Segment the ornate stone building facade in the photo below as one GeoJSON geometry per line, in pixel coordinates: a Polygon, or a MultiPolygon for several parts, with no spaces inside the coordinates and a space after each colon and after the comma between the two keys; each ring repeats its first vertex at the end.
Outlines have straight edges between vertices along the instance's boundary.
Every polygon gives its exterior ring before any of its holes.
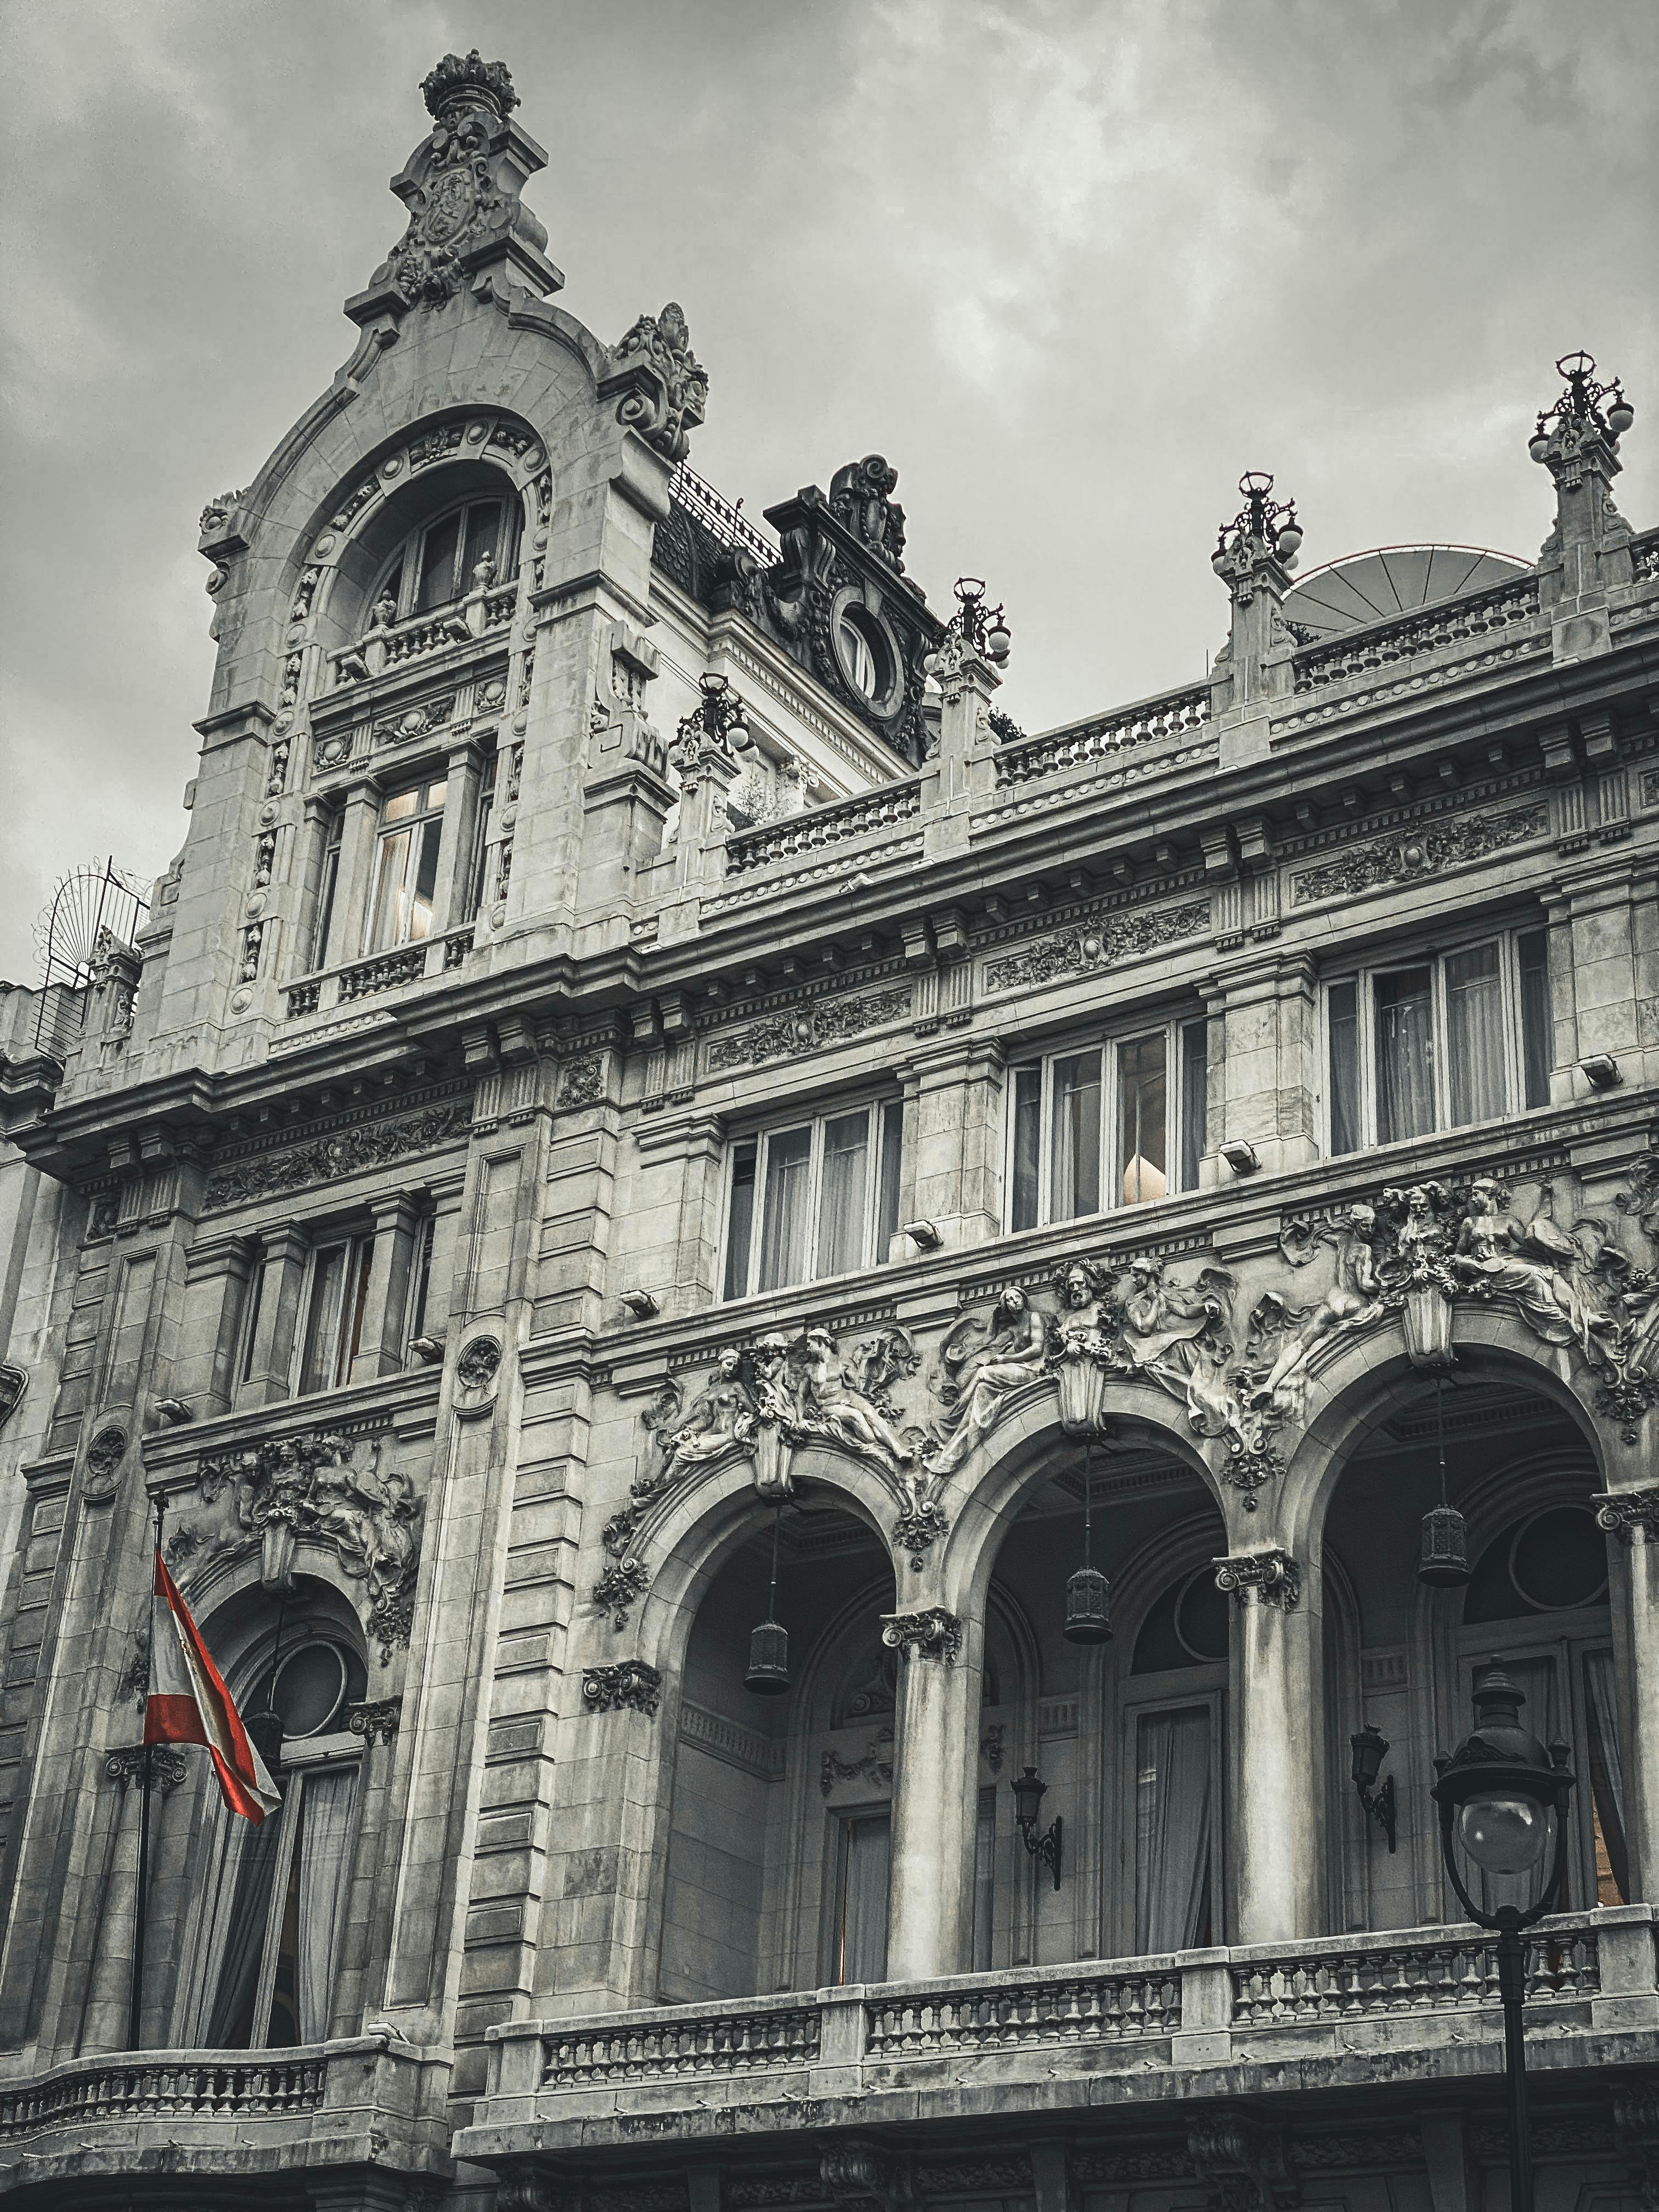
{"type": "Polygon", "coordinates": [[[686,465],[708,387],[674,304],[608,343],[568,315],[521,186],[543,163],[505,70],[471,56],[428,79],[432,130],[393,183],[408,229],[348,311],[357,349],[250,483],[202,514],[218,656],[185,843],[133,943],[105,945],[76,1039],[7,1000],[0,1875],[0,2185],[35,2207],[1006,2208],[1038,2212],[1473,2212],[1504,2203],[1501,2047],[1491,1951],[1454,1911],[1427,1790],[1494,1655],[1576,1771],[1563,1907],[1531,1949],[1530,2039],[1543,2203],[1632,2212],[1659,2187],[1654,1902],[1659,1881],[1659,533],[1632,532],[1611,497],[1630,409],[1579,366],[1533,443],[1556,520],[1537,563],[1419,548],[1292,576],[1301,530],[1258,480],[1214,553],[1230,637],[1206,681],[1028,737],[995,704],[1008,634],[972,589],[941,611],[908,574],[895,470],[858,459],[749,523],[686,465]],[[196,1753],[156,1759],[143,2017],[128,2018],[152,1504],[167,1559],[244,1708],[281,1719],[281,1815],[234,1833],[196,1753]],[[1419,1582],[1419,1525],[1447,1502],[1465,1520],[1470,1580],[1419,1582]],[[1386,1738],[1385,1779],[1356,1792],[1350,1739],[1386,1738]]]}

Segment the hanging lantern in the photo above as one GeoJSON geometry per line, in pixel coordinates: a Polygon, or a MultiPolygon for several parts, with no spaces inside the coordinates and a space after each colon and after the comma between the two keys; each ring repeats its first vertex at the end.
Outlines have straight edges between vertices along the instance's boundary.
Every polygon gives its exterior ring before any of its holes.
{"type": "Polygon", "coordinates": [[[744,1679],[745,1687],[753,1694],[769,1696],[787,1694],[791,1686],[788,1668],[788,1635],[775,1616],[779,1525],[781,1511],[781,1504],[775,1515],[768,1611],[766,1619],[751,1631],[749,1662],[744,1679]]]}
{"type": "Polygon", "coordinates": [[[283,1722],[273,1705],[268,1705],[265,1710],[247,1715],[244,1721],[245,1730],[269,1773],[275,1777],[281,1766],[283,1739],[283,1722]]]}
{"type": "Polygon", "coordinates": [[[1091,1446],[1085,1443],[1085,1558],[1083,1565],[1067,1579],[1062,1635],[1066,1641],[1083,1645],[1098,1644],[1111,1640],[1109,1579],[1091,1563],[1091,1503],[1092,1484],[1091,1446]]]}
{"type": "Polygon", "coordinates": [[[1467,1584],[1471,1577],[1465,1518],[1448,1503],[1443,1415],[1443,1376],[1437,1376],[1437,1419],[1440,1503],[1422,1518],[1418,1580],[1429,1588],[1455,1588],[1467,1584]]]}

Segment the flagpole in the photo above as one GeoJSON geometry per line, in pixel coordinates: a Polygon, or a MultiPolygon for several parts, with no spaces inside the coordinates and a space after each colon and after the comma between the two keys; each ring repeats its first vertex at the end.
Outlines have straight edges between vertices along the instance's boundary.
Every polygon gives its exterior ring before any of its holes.
{"type": "MultiPolygon", "coordinates": [[[[147,1741],[142,1744],[142,1778],[133,1952],[129,2020],[129,2049],[142,2048],[140,2042],[149,1882],[149,1862],[152,1771],[152,1748],[147,1741]]],[[[149,1628],[148,1658],[144,1718],[147,1731],[149,1694],[154,1686],[155,1556],[160,1552],[163,1502],[159,1495],[155,1501],[155,1544],[148,1579],[149,1628]]]]}

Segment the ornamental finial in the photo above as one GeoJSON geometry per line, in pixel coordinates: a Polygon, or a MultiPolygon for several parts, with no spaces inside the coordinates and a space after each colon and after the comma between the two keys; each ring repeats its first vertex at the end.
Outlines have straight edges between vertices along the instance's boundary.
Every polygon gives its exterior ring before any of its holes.
{"type": "Polygon", "coordinates": [[[520,102],[507,68],[500,62],[483,62],[476,46],[464,58],[453,53],[446,54],[423,81],[421,88],[428,112],[438,121],[447,123],[451,109],[461,106],[490,105],[503,119],[520,102]]]}

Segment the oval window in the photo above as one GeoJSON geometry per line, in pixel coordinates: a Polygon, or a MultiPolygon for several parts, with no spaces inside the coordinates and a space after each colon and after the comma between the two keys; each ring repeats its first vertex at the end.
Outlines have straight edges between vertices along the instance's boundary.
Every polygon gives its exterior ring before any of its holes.
{"type": "Polygon", "coordinates": [[[854,602],[844,606],[836,617],[834,632],[837,660],[848,682],[868,704],[874,706],[884,701],[893,688],[895,663],[892,650],[882,626],[866,608],[854,602]]]}

